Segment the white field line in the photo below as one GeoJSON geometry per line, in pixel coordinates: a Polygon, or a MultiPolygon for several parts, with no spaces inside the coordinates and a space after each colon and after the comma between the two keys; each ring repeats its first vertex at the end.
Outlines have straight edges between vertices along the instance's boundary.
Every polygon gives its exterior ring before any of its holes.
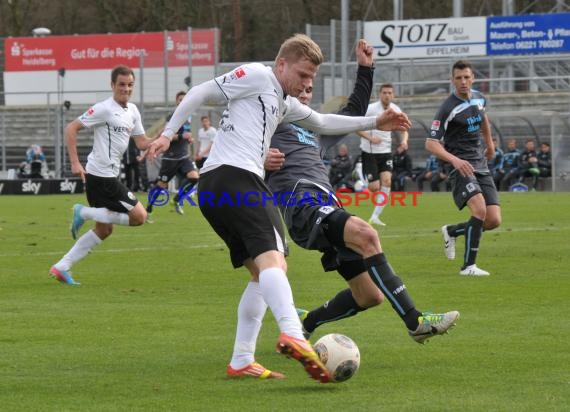
{"type": "MultiPolygon", "coordinates": [[[[97,249],[97,254],[104,253],[127,253],[138,252],[163,251],[167,251],[172,250],[172,247],[158,246],[159,247],[140,247],[118,248],[101,249],[97,249]]],[[[195,249],[211,248],[222,247],[226,247],[222,242],[217,244],[213,244],[207,245],[203,244],[199,245],[191,245],[181,248],[180,245],[175,246],[177,250],[186,249],[190,250],[195,249]]],[[[52,251],[50,252],[34,252],[30,255],[36,256],[40,256],[63,255],[68,251],[52,251]]],[[[4,257],[8,257],[21,256],[25,253],[1,253],[0,258],[4,257]]]]}
{"type": "MultiPolygon", "coordinates": [[[[173,249],[167,246],[155,246],[153,247],[137,247],[97,249],[97,253],[126,253],[137,252],[168,251],[173,249]]],[[[537,228],[533,227],[510,229],[506,229],[502,228],[488,233],[508,233],[531,232],[568,231],[570,227],[553,226],[548,228],[542,227],[537,228]]],[[[439,238],[440,234],[439,230],[436,232],[432,230],[424,232],[411,232],[388,235],[381,234],[379,239],[392,238],[426,237],[433,236],[439,238]]],[[[215,243],[211,244],[205,244],[189,245],[182,248],[177,244],[177,250],[184,249],[190,250],[195,249],[214,248],[225,247],[224,243],[215,243]]],[[[68,251],[35,252],[30,254],[34,256],[42,256],[63,255],[68,251]]],[[[0,253],[0,258],[9,257],[21,256],[26,253],[21,251],[20,252],[4,253],[0,253]]],[[[114,236],[114,239],[118,239],[123,234],[114,236]]],[[[287,242],[292,243],[289,238],[287,242]]]]}

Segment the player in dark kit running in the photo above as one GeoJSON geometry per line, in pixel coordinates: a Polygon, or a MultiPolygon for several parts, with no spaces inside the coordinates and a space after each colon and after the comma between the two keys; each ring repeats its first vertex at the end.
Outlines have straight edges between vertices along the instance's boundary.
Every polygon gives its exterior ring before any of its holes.
{"type": "MultiPolygon", "coordinates": [[[[286,225],[293,240],[302,248],[322,251],[322,263],[325,271],[337,270],[350,286],[321,306],[310,312],[299,310],[305,332],[309,336],[319,325],[355,315],[359,312],[380,304],[386,296],[397,313],[405,323],[411,337],[419,343],[424,343],[428,338],[446,332],[460,315],[455,311],[439,314],[423,314],[417,310],[402,280],[395,274],[382,250],[378,234],[367,222],[345,211],[334,196],[323,161],[325,151],[346,136],[323,136],[319,139],[313,132],[293,124],[281,123],[272,138],[270,155],[266,163],[267,175],[265,180],[279,199],[291,193],[290,199],[279,202],[286,225]]],[[[371,92],[374,68],[371,48],[363,39],[357,45],[356,56],[359,64],[355,86],[346,106],[338,114],[353,116],[361,116],[366,113],[371,92]]],[[[309,104],[312,97],[312,84],[298,96],[302,103],[309,104]]]]}
{"type": "Polygon", "coordinates": [[[469,220],[455,225],[446,225],[441,228],[444,241],[444,252],[448,259],[455,259],[455,241],[458,236],[465,235],[465,250],[463,264],[459,274],[470,276],[488,276],[489,272],[476,267],[476,261],[480,240],[483,230],[492,230],[501,224],[501,210],[497,191],[487,163],[494,155],[494,144],[492,140],[490,125],[485,111],[486,99],[480,92],[471,89],[474,79],[473,68],[469,62],[460,60],[453,65],[451,81],[456,89],[441,105],[432,123],[430,135],[426,140],[426,149],[444,161],[450,163],[453,168],[449,175],[455,204],[460,210],[467,206],[470,210],[471,216],[469,220]]]}
{"type": "MultiPolygon", "coordinates": [[[[183,194],[191,190],[198,181],[199,175],[189,154],[188,147],[192,141],[191,126],[187,120],[180,128],[174,137],[168,150],[163,154],[162,158],[161,167],[156,185],[167,190],[169,180],[178,175],[183,179],[179,185],[179,191],[183,194]]],[[[160,195],[160,191],[155,191],[146,208],[148,214],[147,223],[153,223],[151,216],[156,197],[160,195]]],[[[173,207],[178,214],[184,214],[182,207],[179,204],[179,198],[178,193],[172,199],[173,207]]],[[[176,104],[179,105],[187,93],[183,91],[176,93],[176,104]]],[[[169,121],[173,113],[167,116],[166,121],[169,121]]]]}

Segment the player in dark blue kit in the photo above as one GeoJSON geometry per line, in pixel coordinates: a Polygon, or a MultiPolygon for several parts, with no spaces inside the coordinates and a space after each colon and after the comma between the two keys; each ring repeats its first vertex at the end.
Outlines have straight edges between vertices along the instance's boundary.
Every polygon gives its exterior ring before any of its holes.
{"type": "MultiPolygon", "coordinates": [[[[322,254],[321,260],[325,271],[337,270],[350,286],[324,304],[310,312],[299,310],[306,337],[322,324],[349,317],[381,303],[385,296],[406,325],[409,334],[414,341],[421,343],[436,335],[442,334],[452,327],[459,316],[459,312],[455,311],[440,314],[424,313],[418,311],[405,285],[392,268],[383,252],[377,232],[370,224],[344,210],[334,196],[326,168],[323,163],[323,153],[346,136],[318,136],[314,133],[297,125],[282,123],[277,128],[271,140],[271,151],[265,165],[268,172],[265,180],[278,198],[291,194],[290,199],[278,202],[291,238],[301,247],[311,250],[319,250],[322,254]]],[[[360,116],[366,113],[372,88],[373,70],[372,48],[360,39],[356,51],[357,60],[359,64],[355,86],[347,104],[338,114],[360,116]]],[[[309,104],[312,97],[312,84],[305,88],[298,98],[304,104],[309,104]]]]}
{"type": "Polygon", "coordinates": [[[492,230],[501,224],[501,210],[497,191],[486,161],[494,157],[494,148],[489,121],[485,112],[486,100],[484,96],[471,88],[474,80],[473,68],[469,62],[460,60],[452,66],[452,80],[455,90],[441,105],[432,123],[430,135],[426,140],[426,149],[444,161],[450,163],[453,168],[449,176],[455,203],[460,210],[467,206],[472,216],[468,221],[453,225],[446,225],[441,228],[444,241],[444,251],[447,258],[451,260],[455,258],[455,241],[458,236],[465,235],[465,250],[463,262],[459,275],[488,276],[489,272],[476,267],[476,261],[480,240],[483,230],[492,230]]]}
{"type": "MultiPolygon", "coordinates": [[[[192,141],[191,126],[188,121],[182,125],[173,139],[168,151],[164,153],[157,183],[157,186],[167,190],[169,180],[178,175],[182,178],[179,191],[185,193],[192,189],[198,181],[199,175],[190,157],[188,150],[188,146],[192,141]]],[[[146,209],[148,213],[147,223],[153,223],[151,215],[156,197],[160,195],[160,192],[156,191],[153,198],[149,199],[149,203],[146,209]]],[[[176,212],[182,215],[184,211],[179,204],[179,197],[177,193],[173,198],[172,202],[176,212]]],[[[183,90],[176,94],[176,103],[178,106],[186,94],[183,90]]],[[[167,122],[171,119],[172,113],[166,119],[167,122]]]]}

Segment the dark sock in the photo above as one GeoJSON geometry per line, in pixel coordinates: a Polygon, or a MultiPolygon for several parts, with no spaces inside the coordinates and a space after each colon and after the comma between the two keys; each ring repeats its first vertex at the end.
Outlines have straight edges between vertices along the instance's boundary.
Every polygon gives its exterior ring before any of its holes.
{"type": "Polygon", "coordinates": [[[191,190],[198,181],[198,178],[186,178],[181,184],[177,194],[175,195],[174,199],[177,203],[180,199],[180,195],[182,195],[186,193],[191,190]]]}
{"type": "Polygon", "coordinates": [[[483,229],[483,221],[474,217],[471,217],[467,224],[465,232],[465,248],[464,265],[462,269],[468,266],[475,264],[478,252],[479,244],[483,229]]]}
{"type": "Polygon", "coordinates": [[[335,297],[316,309],[310,311],[304,320],[303,325],[306,331],[311,333],[319,326],[326,323],[338,320],[356,315],[359,312],[365,310],[357,304],[350,289],[345,289],[338,293],[335,297]]]}
{"type": "Polygon", "coordinates": [[[453,237],[457,237],[465,234],[465,230],[468,222],[464,222],[454,225],[449,225],[447,228],[449,236],[453,237]]]}
{"type": "MultiPolygon", "coordinates": [[[[149,201],[148,206],[147,204],[146,210],[148,213],[152,213],[154,203],[156,202],[157,197],[161,195],[162,194],[161,190],[156,190],[152,192],[152,197],[149,201]]],[[[158,187],[160,186],[155,186],[158,187]]]]}
{"type": "Polygon", "coordinates": [[[422,315],[416,308],[402,280],[396,275],[388,262],[384,253],[381,253],[364,259],[365,265],[373,281],[379,288],[390,302],[393,308],[405,323],[408,329],[413,331],[417,329],[418,325],[418,317],[422,315]]]}

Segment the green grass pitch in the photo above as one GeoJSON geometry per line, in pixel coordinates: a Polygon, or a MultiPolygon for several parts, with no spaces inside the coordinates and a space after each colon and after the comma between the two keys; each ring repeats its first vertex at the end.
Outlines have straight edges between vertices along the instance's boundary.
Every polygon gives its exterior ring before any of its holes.
{"type": "MultiPolygon", "coordinates": [[[[131,228],[116,227],[113,235],[72,270],[81,287],[68,287],[48,278],[47,271],[73,244],[69,231],[72,204],[85,201],[83,196],[0,196],[0,411],[493,411],[568,411],[570,406],[570,330],[568,326],[570,290],[570,193],[502,193],[503,225],[497,230],[484,234],[477,264],[493,273],[488,279],[458,276],[460,262],[445,260],[439,229],[443,224],[465,221],[468,213],[455,210],[449,193],[419,195],[417,206],[389,206],[381,217],[388,225],[380,230],[383,248],[396,271],[404,280],[420,311],[460,310],[461,318],[450,334],[434,338],[423,347],[410,340],[404,326],[387,302],[355,317],[320,327],[312,340],[332,331],[350,336],[360,347],[362,361],[360,371],[346,383],[321,385],[309,379],[298,363],[274,353],[278,330],[270,312],[266,316],[258,344],[257,360],[270,368],[284,372],[288,377],[282,381],[228,380],[224,374],[233,346],[237,303],[248,278],[244,269],[232,270],[225,246],[209,227],[196,207],[185,207],[185,216],[178,216],[168,207],[156,208],[154,224],[131,228]]],[[[319,253],[306,251],[290,244],[289,275],[297,306],[309,309],[318,306],[346,286],[339,275],[322,272],[319,253]]],[[[368,219],[371,204],[348,208],[352,213],[368,219]]],[[[458,243],[458,256],[464,251],[463,240],[458,243]]]]}

